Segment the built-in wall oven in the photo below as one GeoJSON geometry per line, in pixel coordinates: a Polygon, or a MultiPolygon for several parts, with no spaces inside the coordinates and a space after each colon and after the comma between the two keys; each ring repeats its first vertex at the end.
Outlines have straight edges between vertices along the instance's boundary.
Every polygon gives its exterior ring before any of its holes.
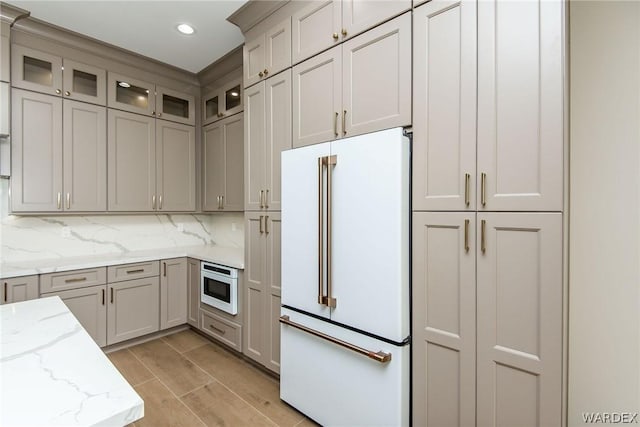
{"type": "Polygon", "coordinates": [[[201,264],[201,302],[208,305],[233,315],[237,314],[237,282],[238,274],[237,269],[202,261],[201,264]]]}

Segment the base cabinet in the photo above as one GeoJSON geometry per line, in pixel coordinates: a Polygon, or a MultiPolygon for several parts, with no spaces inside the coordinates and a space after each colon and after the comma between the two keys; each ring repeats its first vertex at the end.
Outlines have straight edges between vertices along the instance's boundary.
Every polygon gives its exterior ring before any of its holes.
{"type": "Polygon", "coordinates": [[[38,290],[39,278],[35,274],[34,276],[26,276],[6,279],[2,280],[2,297],[0,300],[0,305],[29,300],[38,298],[38,290]]]}
{"type": "Polygon", "coordinates": [[[188,302],[187,311],[187,323],[195,328],[199,328],[199,316],[200,294],[200,279],[201,269],[199,260],[188,258],[187,261],[187,298],[188,302]]]}
{"type": "Polygon", "coordinates": [[[107,344],[109,345],[158,331],[160,324],[160,286],[158,276],[108,284],[109,302],[107,310],[107,344]]]}
{"type": "Polygon", "coordinates": [[[244,308],[245,313],[244,318],[243,353],[274,372],[279,373],[280,365],[280,328],[278,320],[280,313],[280,243],[281,239],[280,230],[280,212],[269,212],[263,213],[253,212],[245,214],[245,251],[246,255],[245,264],[246,290],[244,308]]]}
{"type": "Polygon", "coordinates": [[[65,304],[78,320],[82,326],[93,339],[99,347],[104,347],[107,343],[107,318],[106,295],[106,286],[104,285],[63,291],[55,293],[42,294],[41,297],[59,296],[65,304]]]}
{"type": "Polygon", "coordinates": [[[187,280],[187,258],[175,258],[161,261],[162,274],[160,278],[160,329],[162,330],[187,323],[187,303],[188,299],[187,280]]]}

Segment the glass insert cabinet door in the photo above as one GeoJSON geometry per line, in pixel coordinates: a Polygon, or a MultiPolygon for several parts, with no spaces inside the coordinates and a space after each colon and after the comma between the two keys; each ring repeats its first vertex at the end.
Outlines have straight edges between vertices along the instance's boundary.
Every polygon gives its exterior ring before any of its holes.
{"type": "Polygon", "coordinates": [[[62,58],[51,54],[22,46],[14,44],[12,47],[12,58],[11,62],[12,74],[12,85],[16,87],[48,94],[61,96],[63,88],[62,73],[62,58]]]}
{"type": "Polygon", "coordinates": [[[155,114],[156,108],[155,85],[151,83],[115,73],[108,72],[107,104],[109,107],[132,112],[151,116],[155,114]]]}
{"type": "Polygon", "coordinates": [[[63,94],[65,98],[101,105],[106,105],[106,71],[103,69],[64,58],[63,63],[64,67],[63,74],[63,94]]]}
{"type": "Polygon", "coordinates": [[[177,122],[190,125],[195,125],[195,97],[184,93],[179,92],[166,88],[158,86],[156,92],[156,116],[161,119],[177,122]]]}
{"type": "Polygon", "coordinates": [[[224,84],[213,90],[203,97],[203,109],[204,115],[203,120],[203,124],[208,124],[230,115],[240,112],[243,108],[242,101],[243,97],[242,90],[242,81],[240,77],[224,84]]]}

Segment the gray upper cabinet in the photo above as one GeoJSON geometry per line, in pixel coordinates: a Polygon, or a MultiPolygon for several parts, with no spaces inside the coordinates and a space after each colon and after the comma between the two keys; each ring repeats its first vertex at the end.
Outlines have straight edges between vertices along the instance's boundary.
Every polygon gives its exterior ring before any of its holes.
{"type": "Polygon", "coordinates": [[[342,133],[342,122],[340,118],[342,114],[342,56],[341,47],[336,47],[293,67],[293,147],[296,148],[339,138],[342,133]]]}
{"type": "Polygon", "coordinates": [[[287,70],[247,90],[245,96],[246,113],[245,132],[245,209],[250,210],[279,210],[281,201],[280,177],[280,152],[291,148],[291,71],[287,70]]]}
{"type": "Polygon", "coordinates": [[[342,104],[342,128],[343,136],[352,136],[389,128],[411,124],[411,42],[412,38],[411,13],[406,13],[344,43],[342,47],[342,104]]]}
{"type": "Polygon", "coordinates": [[[115,73],[109,72],[108,77],[107,102],[108,107],[150,116],[155,115],[156,110],[155,91],[155,85],[151,83],[115,73]]]}
{"type": "Polygon", "coordinates": [[[206,125],[242,111],[243,109],[243,97],[241,76],[223,84],[218,88],[211,91],[203,97],[203,124],[206,125]]]}
{"type": "Polygon", "coordinates": [[[63,105],[63,203],[65,211],[105,211],[107,207],[107,158],[106,107],[98,106],[64,99],[63,105]]]}
{"type": "Polygon", "coordinates": [[[291,19],[287,18],[270,28],[265,32],[247,36],[243,51],[244,61],[243,74],[243,83],[246,88],[283,70],[291,65],[291,19]]]}
{"type": "Polygon", "coordinates": [[[11,63],[12,73],[12,86],[20,88],[58,96],[62,94],[63,87],[62,70],[62,58],[51,54],[22,46],[14,44],[12,46],[12,59],[11,63]]]}
{"type": "Polygon", "coordinates": [[[63,153],[62,134],[62,98],[16,89],[12,89],[12,174],[11,191],[12,210],[16,212],[62,211],[62,157],[63,153]]]}
{"type": "Polygon", "coordinates": [[[109,211],[150,211],[156,209],[156,154],[155,143],[156,135],[155,118],[109,109],[108,114],[108,197],[109,211]]]}
{"type": "Polygon", "coordinates": [[[16,87],[85,102],[101,105],[106,105],[106,70],[97,67],[22,46],[13,44],[12,49],[12,85],[16,87]]]}
{"type": "Polygon", "coordinates": [[[293,70],[293,147],[299,147],[388,128],[411,124],[411,13],[406,13],[344,43],[295,66],[293,70]]]}
{"type": "Polygon", "coordinates": [[[156,116],[162,119],[190,125],[195,125],[195,97],[163,87],[156,87],[156,104],[155,108],[156,116]]]}
{"type": "Polygon", "coordinates": [[[293,14],[292,19],[292,59],[294,64],[304,60],[318,53],[335,45],[340,42],[341,22],[341,0],[327,0],[317,1],[310,2],[303,8],[293,14]]]}
{"type": "Polygon", "coordinates": [[[413,77],[414,90],[413,105],[413,197],[413,210],[475,211],[476,149],[476,3],[472,1],[454,2],[448,1],[436,2],[432,1],[414,10],[413,77]]]}
{"type": "Polygon", "coordinates": [[[361,33],[411,8],[411,0],[388,0],[372,1],[350,0],[314,0],[307,3],[305,7],[294,13],[292,19],[292,50],[293,64],[298,63],[310,57],[343,41],[361,33]]]}
{"type": "Polygon", "coordinates": [[[204,128],[203,151],[204,164],[203,169],[203,211],[244,211],[244,205],[244,119],[242,114],[238,114],[219,121],[204,128]]]}
{"type": "Polygon", "coordinates": [[[153,209],[168,211],[195,211],[195,164],[195,127],[156,119],[156,134],[155,150],[156,164],[155,192],[151,199],[153,209]]]}
{"type": "Polygon", "coordinates": [[[63,93],[64,97],[74,100],[101,105],[106,105],[106,70],[86,64],[84,64],[65,58],[63,61],[64,66],[63,77],[63,93]]]}

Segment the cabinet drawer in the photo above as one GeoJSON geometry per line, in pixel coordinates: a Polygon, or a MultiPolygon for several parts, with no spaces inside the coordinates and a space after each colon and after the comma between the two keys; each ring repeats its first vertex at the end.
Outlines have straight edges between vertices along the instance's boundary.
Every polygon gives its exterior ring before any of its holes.
{"type": "Polygon", "coordinates": [[[159,261],[150,261],[152,262],[139,263],[113,266],[108,267],[107,274],[108,282],[110,283],[142,278],[155,276],[159,276],[159,261]]]}
{"type": "Polygon", "coordinates": [[[106,267],[101,268],[77,270],[56,273],[44,274],[40,276],[40,293],[42,294],[86,287],[106,284],[106,267]]]}
{"type": "Polygon", "coordinates": [[[200,312],[201,316],[200,329],[204,332],[234,349],[240,353],[242,349],[242,327],[234,323],[225,320],[208,312],[201,310],[200,312]]]}

